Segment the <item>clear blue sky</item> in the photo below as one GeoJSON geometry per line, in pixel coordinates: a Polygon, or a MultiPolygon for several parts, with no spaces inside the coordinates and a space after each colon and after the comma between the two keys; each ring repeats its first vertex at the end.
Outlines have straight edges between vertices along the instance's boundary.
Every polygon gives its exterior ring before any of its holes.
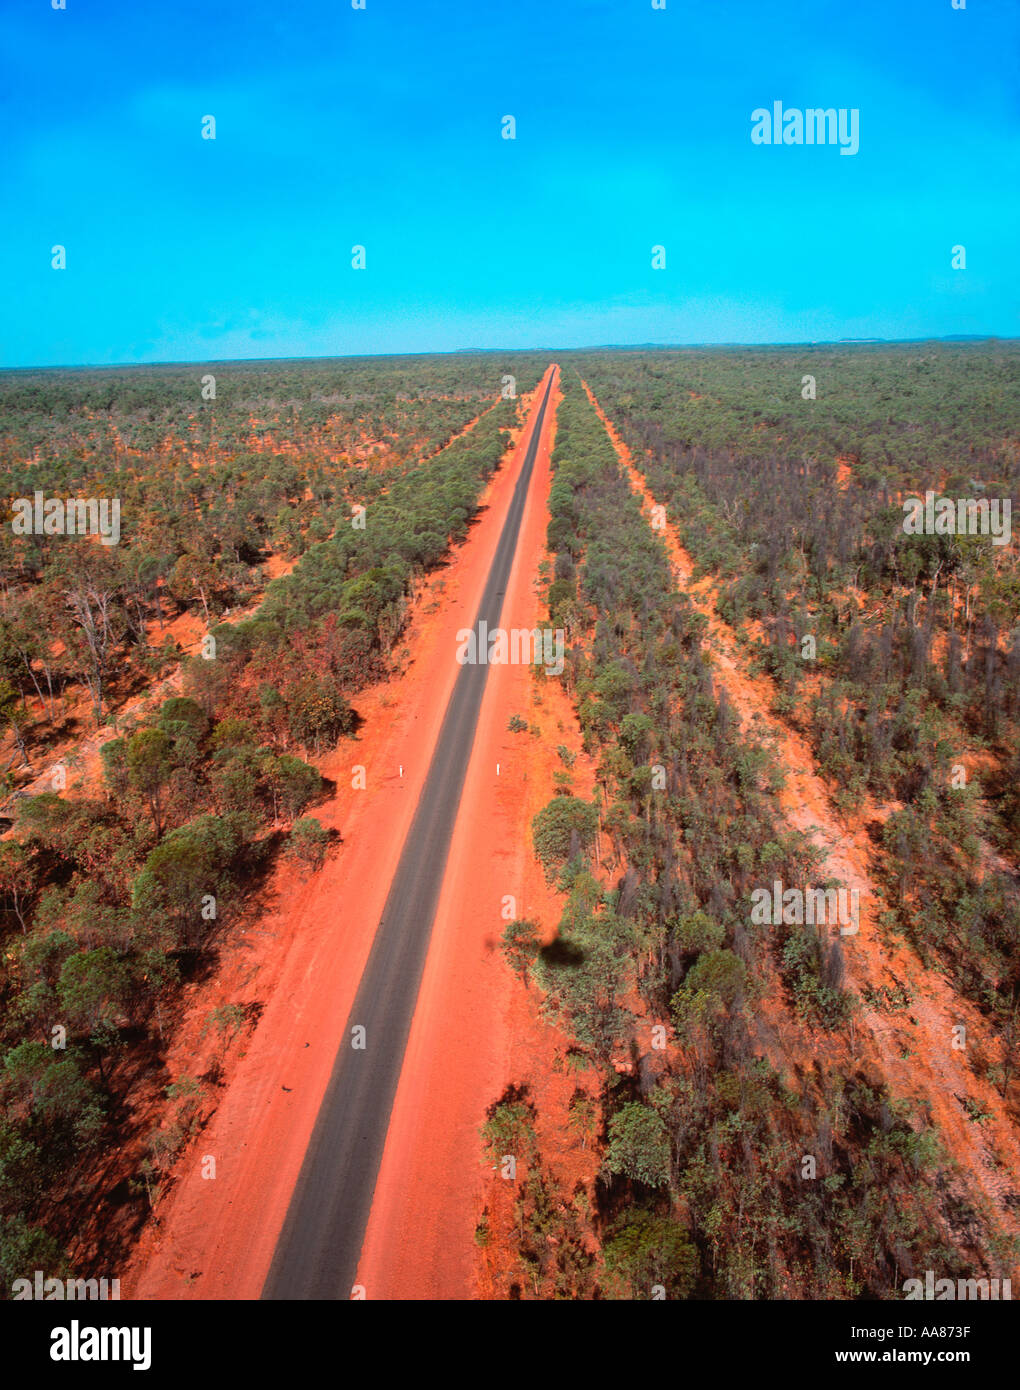
{"type": "Polygon", "coordinates": [[[642,0],[373,0],[358,12],[345,0],[69,0],[63,13],[44,0],[4,0],[0,23],[0,365],[16,366],[658,342],[778,341],[1018,332],[1018,66],[1020,7],[1014,0],[972,0],[959,12],[946,0],[668,0],[665,12],[642,0]],[[861,151],[850,158],[829,147],[754,147],[751,111],[780,99],[786,107],[858,107],[861,151]],[[67,246],[67,271],[50,269],[50,247],[67,246]],[[351,270],[352,244],[367,247],[367,270],[351,270]],[[967,270],[950,269],[952,245],[966,245],[967,270]],[[500,139],[500,118],[515,115],[517,140],[500,139]],[[216,142],[199,138],[204,115],[217,118],[216,142]],[[666,270],[651,270],[652,245],[666,246],[666,270]]]}

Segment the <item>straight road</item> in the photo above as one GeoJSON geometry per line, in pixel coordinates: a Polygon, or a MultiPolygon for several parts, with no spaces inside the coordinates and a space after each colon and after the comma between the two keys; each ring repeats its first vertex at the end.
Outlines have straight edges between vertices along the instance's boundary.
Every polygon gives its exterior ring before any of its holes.
{"type": "MultiPolygon", "coordinates": [[[[464,665],[456,679],[416,811],[407,836],[262,1293],[264,1299],[350,1299],[428,947],[440,889],[488,672],[488,665],[464,665]],[[352,1046],[357,1028],[363,1029],[364,1047],[352,1046]]],[[[553,372],[533,421],[527,451],[478,609],[474,626],[485,620],[490,630],[498,626],[547,405],[555,377],[553,372]]]]}

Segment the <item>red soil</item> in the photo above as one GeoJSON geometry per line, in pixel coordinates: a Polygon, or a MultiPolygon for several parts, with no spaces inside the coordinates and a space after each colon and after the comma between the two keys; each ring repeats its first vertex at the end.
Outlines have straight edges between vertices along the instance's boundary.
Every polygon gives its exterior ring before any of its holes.
{"type": "MultiPolygon", "coordinates": [[[[859,934],[842,938],[848,984],[861,994],[860,1018],[866,1031],[854,1055],[872,1055],[894,1094],[908,1098],[931,1117],[952,1160],[958,1164],[957,1183],[979,1207],[990,1208],[1004,1230],[1020,1236],[1020,1218],[1008,1198],[1020,1181],[1020,1142],[1001,1094],[972,1068],[977,1054],[998,1061],[1002,1048],[975,1007],[955,992],[944,975],[925,967],[909,943],[883,933],[879,920],[886,905],[875,878],[874,853],[865,823],[882,819],[882,808],[867,805],[859,819],[844,823],[832,809],[831,790],[816,769],[808,740],[772,713],[768,684],[750,676],[732,630],[717,614],[713,587],[706,579],[692,585],[693,562],[672,524],[657,533],[663,537],[678,585],[708,621],[706,645],[714,657],[715,675],[747,727],[769,745],[786,774],[786,785],[778,797],[779,808],[792,827],[807,834],[823,853],[817,880],[831,877],[860,892],[861,916],[859,934]],[[908,1007],[890,1017],[867,1004],[867,992],[904,988],[911,998],[908,1007]],[[967,1051],[953,1050],[953,1027],[966,1025],[967,1051]],[[961,1100],[968,1098],[988,1117],[979,1125],[969,1116],[961,1100]]],[[[632,487],[648,511],[656,502],[630,453],[586,385],[588,393],[621,459],[632,487]]]]}
{"type": "Polygon", "coordinates": [[[426,464],[434,459],[454,442],[474,430],[480,420],[500,403],[499,398],[488,406],[459,430],[455,432],[442,444],[421,458],[420,464],[426,464]]]}
{"type": "MultiPolygon", "coordinates": [[[[14,765],[15,774],[28,774],[30,779],[19,784],[19,790],[30,796],[54,790],[100,793],[102,788],[100,749],[134,721],[153,717],[162,701],[181,692],[184,677],[180,663],[142,692],[116,702],[108,689],[105,710],[116,718],[113,725],[103,725],[83,739],[76,731],[93,723],[93,706],[83,687],[71,685],[58,704],[59,715],[75,731],[63,737],[48,738],[44,749],[33,748],[31,770],[14,765]],[[64,768],[64,787],[54,788],[54,771],[59,764],[64,768]]],[[[150,647],[157,648],[168,642],[175,645],[185,657],[197,654],[210,625],[238,623],[253,615],[262,601],[261,594],[242,608],[237,608],[206,623],[200,607],[193,607],[167,620],[152,619],[146,626],[146,638],[150,647]]],[[[267,582],[291,572],[297,561],[272,554],[263,567],[267,582]]],[[[46,708],[36,695],[26,700],[29,710],[40,723],[47,719],[46,708]]],[[[7,735],[0,746],[9,759],[15,759],[14,735],[7,735]]],[[[12,802],[7,811],[17,816],[17,804],[12,802]]],[[[62,647],[55,642],[52,654],[58,655],[62,647]]]]}
{"type": "MultiPolygon", "coordinates": [[[[404,669],[392,680],[365,693],[356,704],[365,722],[360,737],[345,741],[322,767],[338,783],[335,799],[314,812],[324,825],[341,831],[344,845],[320,872],[302,884],[285,871],[276,880],[279,908],[259,922],[251,940],[224,947],[247,958],[247,984],[228,996],[214,984],[195,1007],[194,1016],[204,1018],[213,1004],[261,1002],[265,1008],[209,1125],[178,1162],[173,1195],[158,1207],[159,1224],[146,1229],[121,1285],[132,1298],[258,1298],[263,1283],[414,809],[458,668],[452,659],[458,629],[472,625],[523,457],[522,437],[486,489],[481,516],[446,568],[435,571],[418,591],[404,669]],[[216,1180],[201,1179],[202,1158],[209,1153],[217,1158],[216,1180]],[[368,794],[351,788],[353,766],[365,767],[368,794]]],[[[168,1058],[171,1073],[195,1071],[186,1028],[168,1058]]],[[[224,977],[232,980],[237,972],[228,959],[224,977]]],[[[529,400],[539,400],[545,377],[529,400]]]]}

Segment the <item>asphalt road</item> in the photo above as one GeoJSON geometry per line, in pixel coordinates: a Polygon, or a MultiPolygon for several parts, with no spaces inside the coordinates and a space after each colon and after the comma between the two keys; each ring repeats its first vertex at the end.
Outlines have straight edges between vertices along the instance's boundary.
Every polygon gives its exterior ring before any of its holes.
{"type": "MultiPolygon", "coordinates": [[[[427,951],[489,666],[464,665],[454,685],[416,811],[391,886],[262,1293],[264,1300],[350,1299],[427,951]],[[359,1024],[366,1030],[363,1050],[351,1047],[352,1029],[359,1024]]],[[[490,630],[498,625],[552,383],[551,378],[532,425],[529,445],[474,622],[487,621],[490,630]]]]}

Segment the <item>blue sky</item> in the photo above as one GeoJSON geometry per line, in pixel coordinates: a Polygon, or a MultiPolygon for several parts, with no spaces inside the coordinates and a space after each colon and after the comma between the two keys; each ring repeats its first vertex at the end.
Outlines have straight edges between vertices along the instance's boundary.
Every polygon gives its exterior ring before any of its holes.
{"type": "Polygon", "coordinates": [[[18,366],[644,343],[757,342],[1018,332],[1018,66],[1020,7],[1011,0],[885,0],[667,1],[663,12],[642,0],[368,0],[362,12],[345,0],[224,0],[220,3],[67,0],[66,12],[44,0],[6,0],[0,18],[0,188],[0,365],[18,366]],[[788,107],[858,107],[861,150],[849,158],[833,147],[760,147],[750,143],[751,111],[780,99],[788,107]],[[367,269],[351,270],[351,245],[366,246],[367,269]],[[50,248],[66,245],[67,270],[51,269],[50,248]],[[950,268],[953,245],[966,245],[967,270],[950,268]],[[216,141],[201,140],[201,118],[216,117],[216,141]],[[666,246],[666,270],[650,268],[654,244],[666,246]],[[505,114],[517,118],[516,140],[499,137],[505,114]]]}

